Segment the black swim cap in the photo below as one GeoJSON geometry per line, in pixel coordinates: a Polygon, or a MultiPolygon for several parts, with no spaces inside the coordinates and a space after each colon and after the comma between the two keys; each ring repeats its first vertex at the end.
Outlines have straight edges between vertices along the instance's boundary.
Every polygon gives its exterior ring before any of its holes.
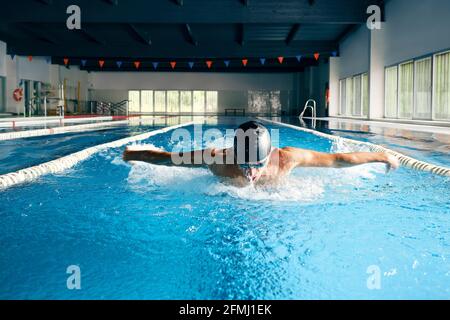
{"type": "Polygon", "coordinates": [[[266,161],[271,152],[272,147],[270,134],[267,128],[260,123],[255,121],[250,121],[240,125],[235,134],[234,141],[234,157],[238,164],[253,164],[257,165],[266,161]]]}

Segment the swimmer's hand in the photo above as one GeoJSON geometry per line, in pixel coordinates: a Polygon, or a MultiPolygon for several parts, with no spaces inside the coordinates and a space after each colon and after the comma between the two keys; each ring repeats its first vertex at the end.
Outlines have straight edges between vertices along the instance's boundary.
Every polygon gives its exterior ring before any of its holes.
{"type": "Polygon", "coordinates": [[[386,163],[386,173],[387,173],[392,170],[395,170],[399,168],[400,164],[399,160],[393,155],[386,153],[384,153],[385,158],[386,158],[384,162],[386,163]]]}

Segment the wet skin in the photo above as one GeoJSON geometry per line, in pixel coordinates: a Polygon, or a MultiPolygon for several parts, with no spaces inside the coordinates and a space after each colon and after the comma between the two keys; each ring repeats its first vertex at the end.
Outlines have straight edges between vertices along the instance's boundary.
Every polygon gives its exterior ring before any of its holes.
{"type": "Polygon", "coordinates": [[[343,168],[369,163],[385,163],[387,166],[387,170],[398,168],[399,162],[397,158],[386,153],[357,152],[355,153],[338,153],[334,154],[324,153],[309,150],[290,147],[280,148],[273,148],[271,153],[267,161],[263,167],[245,169],[234,163],[227,163],[227,159],[233,159],[233,149],[208,149],[178,154],[168,152],[159,150],[137,150],[127,147],[122,158],[126,161],[141,161],[149,163],[171,166],[183,166],[187,167],[200,166],[207,166],[214,174],[218,176],[242,180],[252,183],[260,183],[275,182],[289,175],[292,170],[298,167],[320,167],[343,168]],[[190,160],[180,164],[176,164],[173,160],[175,156],[190,160]],[[216,160],[212,163],[207,161],[202,161],[198,162],[198,159],[207,159],[212,157],[216,160]]]}

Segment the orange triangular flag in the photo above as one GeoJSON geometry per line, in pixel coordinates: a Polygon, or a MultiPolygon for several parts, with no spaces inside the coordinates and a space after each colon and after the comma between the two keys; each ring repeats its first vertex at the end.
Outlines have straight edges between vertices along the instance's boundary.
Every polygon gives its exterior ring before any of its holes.
{"type": "Polygon", "coordinates": [[[246,66],[248,62],[248,59],[242,59],[242,62],[243,66],[246,66]]]}
{"type": "Polygon", "coordinates": [[[206,64],[210,70],[211,67],[213,62],[209,60],[207,62],[206,60],[206,64]]]}
{"type": "Polygon", "coordinates": [[[105,61],[104,60],[100,60],[98,61],[99,63],[100,68],[104,68],[103,67],[105,63],[105,61]]]}
{"type": "Polygon", "coordinates": [[[319,53],[315,53],[314,56],[315,60],[319,60],[320,54],[319,53]]]}
{"type": "Polygon", "coordinates": [[[137,70],[138,69],[139,69],[141,62],[139,61],[135,61],[134,64],[137,70]]]}
{"type": "Polygon", "coordinates": [[[29,55],[31,56],[28,56],[28,60],[31,62],[33,60],[33,56],[29,55]]]}
{"type": "Polygon", "coordinates": [[[284,59],[284,57],[280,56],[278,58],[279,63],[282,64],[284,59]]]}
{"type": "Polygon", "coordinates": [[[69,59],[67,58],[62,59],[64,60],[64,64],[67,66],[69,62],[69,59]]]}
{"type": "Polygon", "coordinates": [[[175,61],[171,61],[173,62],[170,62],[170,64],[173,70],[176,66],[176,62],[175,61]]]}

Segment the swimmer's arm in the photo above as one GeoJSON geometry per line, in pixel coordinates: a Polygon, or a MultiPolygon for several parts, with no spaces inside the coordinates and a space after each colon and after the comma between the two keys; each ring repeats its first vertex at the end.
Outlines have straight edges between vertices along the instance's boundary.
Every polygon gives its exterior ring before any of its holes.
{"type": "Polygon", "coordinates": [[[336,153],[334,154],[324,153],[308,150],[288,147],[283,149],[284,151],[288,152],[289,156],[294,162],[296,167],[323,167],[342,168],[355,166],[368,163],[383,163],[387,164],[389,169],[395,169],[399,167],[399,162],[395,157],[386,153],[378,152],[366,152],[344,153],[336,153]]]}
{"type": "Polygon", "coordinates": [[[165,151],[159,150],[133,150],[127,147],[124,152],[123,157],[124,161],[140,161],[154,164],[170,166],[181,166],[186,167],[203,166],[207,165],[204,160],[208,154],[208,156],[212,155],[213,156],[217,153],[223,150],[207,149],[194,151],[183,153],[173,153],[165,151]]]}

